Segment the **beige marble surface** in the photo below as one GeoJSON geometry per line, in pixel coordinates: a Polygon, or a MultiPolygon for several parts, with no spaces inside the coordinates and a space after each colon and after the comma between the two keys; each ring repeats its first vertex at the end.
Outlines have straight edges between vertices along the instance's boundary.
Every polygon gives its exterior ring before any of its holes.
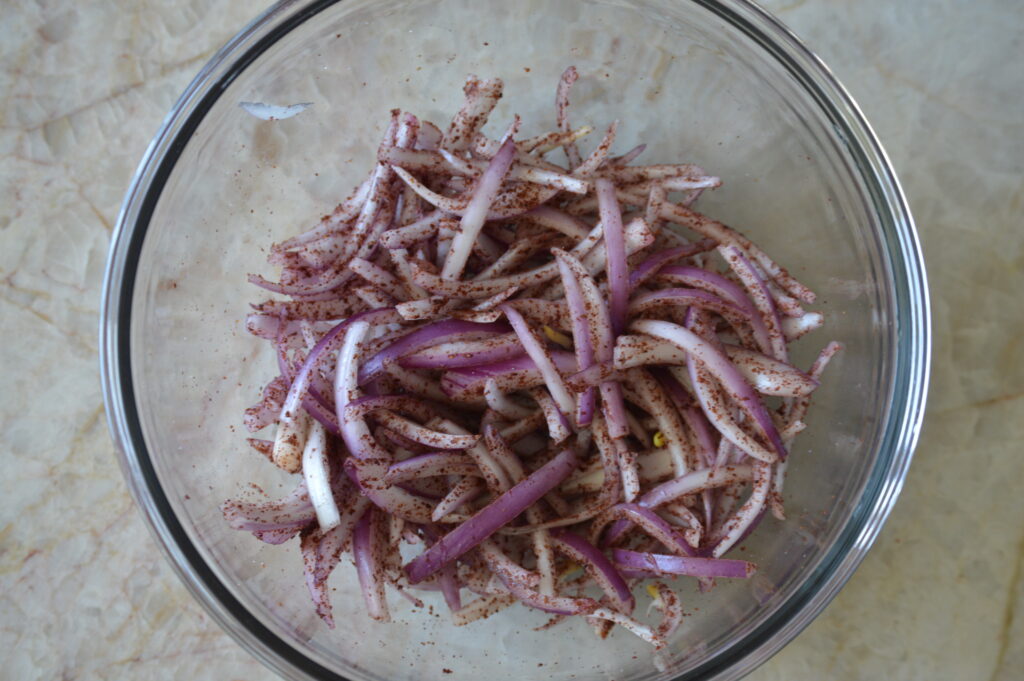
{"type": "MultiPolygon", "coordinates": [[[[175,97],[212,52],[261,7],[263,0],[191,0],[187,2],[7,0],[0,8],[0,347],[4,348],[0,428],[0,677],[12,679],[270,679],[274,676],[228,638],[190,598],[158,553],[124,488],[108,437],[98,385],[96,330],[101,274],[113,220],[136,162],[175,97]]],[[[930,269],[935,317],[935,362],[927,425],[907,486],[877,545],[848,586],[808,630],[750,678],[759,680],[866,679],[1024,679],[1024,494],[1024,460],[1019,443],[1024,433],[1024,308],[1018,294],[1024,286],[1024,65],[1024,8],[1015,0],[891,2],[879,0],[774,1],[767,3],[819,53],[858,99],[892,157],[914,208],[930,269]]]]}

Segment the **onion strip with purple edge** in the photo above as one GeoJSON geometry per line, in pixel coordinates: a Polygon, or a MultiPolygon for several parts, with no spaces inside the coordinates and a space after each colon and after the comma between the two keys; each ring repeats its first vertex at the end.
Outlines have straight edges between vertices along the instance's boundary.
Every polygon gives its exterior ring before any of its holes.
{"type": "Polygon", "coordinates": [[[234,529],[253,532],[263,532],[287,529],[292,529],[296,532],[315,519],[315,512],[309,497],[305,481],[302,481],[297,488],[285,497],[277,501],[257,503],[239,500],[229,500],[222,504],[221,510],[230,527],[234,529]]]}
{"type": "Polygon", "coordinates": [[[508,590],[522,602],[527,605],[550,613],[566,615],[575,615],[589,613],[599,606],[593,599],[549,596],[532,589],[526,577],[527,571],[511,561],[492,540],[483,540],[477,550],[490,569],[502,582],[508,590]]]}
{"type": "Polygon", "coordinates": [[[607,263],[606,268],[610,293],[610,316],[613,332],[616,336],[624,330],[625,318],[629,292],[629,273],[627,268],[625,239],[621,210],[616,198],[614,185],[607,179],[601,178],[596,181],[595,185],[599,206],[601,222],[604,228],[604,238],[607,263]]]}
{"type": "Polygon", "coordinates": [[[452,452],[435,452],[412,457],[395,464],[391,465],[384,479],[385,483],[392,484],[420,478],[442,475],[454,475],[471,476],[480,474],[475,462],[463,454],[452,452]]]}
{"type": "MultiPolygon", "coordinates": [[[[570,104],[570,93],[573,85],[579,76],[575,66],[570,66],[563,73],[560,79],[556,93],[556,111],[558,127],[564,134],[572,131],[568,116],[568,111],[570,104]]],[[[581,158],[578,150],[575,141],[569,141],[563,145],[569,164],[570,170],[574,170],[581,164],[581,158]]]]}
{"type": "Polygon", "coordinates": [[[417,583],[433,574],[444,565],[458,558],[473,548],[561,483],[577,465],[578,459],[573,449],[566,449],[545,465],[493,501],[467,521],[458,526],[439,540],[436,544],[406,565],[405,571],[411,584],[417,583]]]}
{"type": "Polygon", "coordinates": [[[384,365],[388,360],[400,358],[440,343],[501,334],[509,331],[508,325],[503,322],[484,324],[468,321],[449,319],[424,326],[411,332],[364,362],[359,370],[359,385],[364,384],[380,375],[384,369],[384,365]]]}
{"type": "Polygon", "coordinates": [[[563,415],[575,413],[575,401],[567,389],[551,358],[550,354],[532,332],[519,312],[509,305],[505,304],[499,307],[505,315],[523,345],[524,350],[538,368],[553,399],[563,415]]]}
{"type": "Polygon", "coordinates": [[[407,368],[444,369],[490,364],[518,357],[523,354],[523,348],[517,336],[513,332],[479,340],[458,341],[441,343],[402,357],[398,361],[399,365],[407,368]]]}
{"type": "Polygon", "coordinates": [[[380,553],[381,538],[377,520],[377,510],[370,506],[356,525],[353,537],[353,552],[358,578],[368,614],[373,619],[384,622],[390,621],[390,617],[384,591],[384,568],[380,553]]]}
{"type": "Polygon", "coordinates": [[[765,407],[751,387],[731,362],[726,355],[691,331],[677,324],[654,320],[639,320],[630,325],[633,330],[671,342],[708,369],[730,395],[753,420],[761,432],[771,444],[780,459],[785,459],[786,451],[778,432],[765,407]]]}
{"type": "MultiPolygon", "coordinates": [[[[637,502],[640,507],[655,509],[662,505],[690,494],[747,482],[753,478],[753,469],[748,463],[718,468],[707,468],[691,472],[660,484],[646,492],[637,502]]],[[[614,545],[631,526],[631,522],[625,519],[619,519],[607,530],[604,537],[606,543],[614,545]]]]}
{"type": "Polygon", "coordinates": [[[772,357],[780,362],[788,362],[788,354],[779,316],[773,297],[764,281],[742,251],[734,245],[721,245],[719,251],[746,288],[756,308],[764,321],[768,333],[772,357]]]}
{"type": "Polygon", "coordinates": [[[769,355],[772,351],[772,343],[763,318],[741,287],[718,273],[694,267],[673,265],[661,269],[655,277],[659,279],[666,279],[706,291],[735,305],[744,311],[761,351],[769,355]]]}
{"type": "Polygon", "coordinates": [[[589,533],[591,542],[596,544],[607,524],[613,520],[621,519],[629,521],[638,526],[651,536],[677,554],[689,556],[695,555],[694,549],[686,542],[682,535],[651,509],[638,504],[622,503],[611,508],[593,523],[589,533]]]}
{"type": "Polygon", "coordinates": [[[436,522],[442,522],[446,516],[457,511],[464,505],[479,497],[486,489],[485,484],[477,478],[466,477],[453,486],[449,492],[436,506],[431,513],[431,521],[436,522]]]}
{"type": "MultiPolygon", "coordinates": [[[[551,249],[561,268],[566,270],[576,279],[590,327],[590,334],[594,357],[597,362],[605,362],[613,358],[614,336],[607,308],[596,284],[581,262],[571,254],[557,249],[551,249]]],[[[600,384],[599,388],[609,431],[613,438],[624,437],[628,432],[625,408],[620,386],[617,382],[605,381],[600,384]]]]}
{"type": "Polygon", "coordinates": [[[444,278],[458,279],[468,259],[472,245],[479,234],[487,217],[488,211],[498,194],[505,176],[514,159],[515,147],[510,134],[499,151],[491,160],[487,169],[481,177],[474,193],[462,217],[441,273],[444,278]]]}
{"type": "MultiPolygon", "coordinates": [[[[487,448],[481,442],[475,442],[465,450],[466,455],[470,457],[478,467],[479,472],[493,493],[501,493],[507,490],[511,485],[505,470],[493,460],[487,448]]],[[[451,434],[464,436],[469,433],[460,426],[446,419],[438,419],[430,423],[438,429],[451,434]]],[[[478,439],[483,436],[473,435],[478,439]]]]}
{"type": "Polygon", "coordinates": [[[521,419],[526,417],[532,413],[531,409],[522,406],[512,401],[501,389],[493,378],[489,378],[485,380],[484,395],[489,408],[493,410],[504,418],[511,420],[521,419]]]}
{"type": "MultiPolygon", "coordinates": [[[[717,243],[710,239],[704,239],[689,245],[667,249],[652,255],[631,271],[629,277],[629,287],[631,291],[643,284],[649,279],[659,273],[662,268],[674,262],[714,249],[717,243]]],[[[645,218],[649,224],[653,224],[649,218],[645,218]]]]}
{"type": "Polygon", "coordinates": [[[563,530],[557,530],[550,534],[556,548],[583,566],[602,589],[617,610],[625,614],[631,614],[635,606],[635,600],[628,585],[605,555],[579,535],[563,530]]]}
{"type": "Polygon", "coordinates": [[[582,616],[602,639],[618,624],[661,649],[684,618],[679,599],[663,578],[693,577],[703,593],[717,578],[747,578],[754,565],[722,557],[754,531],[769,512],[785,521],[782,494],[789,448],[802,430],[811,396],[838,344],[829,343],[806,373],[789,362],[790,342],[824,325],[824,315],[804,308],[815,296],[745,235],[691,208],[704,192],[721,187],[721,180],[693,163],[632,165],[646,145],[614,157],[618,120],[581,154],[577,145],[594,127],[570,128],[569,93],[579,75],[572,66],[562,74],[555,97],[557,129],[515,143],[520,117],[497,139],[482,130],[503,92],[502,80],[468,77],[461,109],[443,127],[393,108],[366,180],[308,231],[270,246],[267,261],[280,272],[275,281],[249,274],[253,284],[286,298],[257,303],[244,322],[252,337],[268,342],[278,369],[243,419],[247,431],[276,428],[249,445],[300,481],[290,494],[278,500],[231,499],[221,505],[226,524],[273,545],[297,537],[307,589],[319,618],[334,627],[328,579],[346,554],[353,559],[368,615],[386,622],[388,586],[420,608],[425,603],[406,590],[414,588],[448,603],[456,626],[486,617],[516,602],[555,615],[542,630],[572,615],[582,616]],[[661,621],[648,625],[633,617],[636,580],[645,580],[661,621]],[[462,588],[479,596],[463,607],[462,588]],[[562,148],[567,162],[544,154],[562,148]],[[583,595],[603,591],[600,602],[583,595]]]}
{"type": "Polygon", "coordinates": [[[754,564],[746,561],[725,559],[638,552],[624,549],[613,549],[613,558],[616,566],[628,577],[639,577],[673,575],[684,575],[698,577],[716,577],[745,579],[750,577],[756,570],[754,564]]]}

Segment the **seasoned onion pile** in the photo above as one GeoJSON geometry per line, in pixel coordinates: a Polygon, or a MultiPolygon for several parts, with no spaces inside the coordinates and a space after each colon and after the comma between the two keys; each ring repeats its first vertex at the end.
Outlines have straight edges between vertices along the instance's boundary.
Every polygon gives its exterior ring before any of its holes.
{"type": "Polygon", "coordinates": [[[569,126],[569,93],[578,73],[569,67],[556,89],[557,130],[537,137],[520,138],[518,116],[498,140],[481,132],[503,89],[501,80],[467,79],[464,103],[445,130],[405,112],[393,111],[369,178],[312,230],[273,246],[268,260],[282,270],[277,283],[252,275],[252,283],[282,296],[256,305],[247,329],[274,345],[279,372],[244,418],[251,432],[273,426],[274,440],[249,439],[252,446],[301,481],[292,493],[276,502],[227,501],[222,510],[230,525],[276,545],[299,535],[307,585],[319,616],[333,627],[327,581],[344,554],[351,553],[370,618],[389,620],[388,587],[417,604],[421,591],[441,591],[457,625],[483,618],[517,602],[554,615],[545,627],[572,615],[585,616],[602,638],[616,623],[662,648],[683,617],[679,599],[669,585],[678,576],[694,577],[705,590],[718,578],[749,578],[753,564],[722,557],[756,528],[767,510],[782,519],[782,491],[788,452],[825,365],[840,346],[831,342],[806,373],[789,363],[789,342],[822,325],[822,315],[803,309],[815,296],[745,236],[691,208],[700,195],[721,182],[693,164],[638,165],[643,145],[615,157],[616,123],[586,157],[577,145],[592,129],[569,126]],[[649,623],[635,613],[634,586],[644,581],[661,616],[649,623]]]}

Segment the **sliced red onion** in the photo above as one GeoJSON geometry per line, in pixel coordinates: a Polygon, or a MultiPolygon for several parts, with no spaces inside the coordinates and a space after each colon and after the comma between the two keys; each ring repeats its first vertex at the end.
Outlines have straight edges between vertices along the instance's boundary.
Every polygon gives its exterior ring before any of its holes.
{"type": "Polygon", "coordinates": [[[375,413],[374,418],[384,426],[410,440],[434,449],[451,450],[465,449],[474,446],[481,436],[470,434],[454,434],[436,431],[404,418],[386,410],[382,410],[375,413]]]}
{"type": "Polygon", "coordinates": [[[359,385],[364,384],[380,375],[384,369],[384,365],[387,361],[400,358],[437,344],[467,339],[474,339],[489,335],[495,335],[508,332],[510,327],[504,322],[485,324],[454,319],[433,323],[411,332],[364,362],[359,371],[359,385]]]}
{"type": "Polygon", "coordinates": [[[613,549],[613,556],[615,563],[627,576],[636,577],[661,576],[673,574],[700,577],[717,577],[743,579],[749,578],[756,570],[756,566],[752,563],[745,561],[639,552],[622,549],[613,549]]]}
{"type": "MultiPolygon", "coordinates": [[[[454,369],[443,374],[441,380],[441,388],[448,396],[462,400],[482,397],[484,386],[489,379],[493,379],[501,390],[520,390],[544,384],[544,377],[532,359],[527,354],[513,359],[488,365],[454,369]]],[[[570,353],[556,350],[551,352],[551,358],[556,368],[561,372],[570,373],[576,369],[575,357],[570,353]]]]}
{"type": "Polygon", "coordinates": [[[272,245],[271,252],[282,252],[297,248],[334,232],[342,225],[356,217],[369,196],[371,185],[372,171],[369,177],[360,184],[347,199],[337,206],[331,214],[323,217],[315,228],[300,235],[272,245]]]}
{"type": "Polygon", "coordinates": [[[425,376],[419,372],[402,368],[395,362],[387,362],[384,367],[388,377],[400,385],[401,389],[411,394],[442,404],[457,404],[462,408],[473,408],[474,404],[472,400],[466,400],[457,403],[449,398],[441,388],[436,380],[425,376]]]}
{"type": "Polygon", "coordinates": [[[512,483],[517,485],[525,476],[525,471],[521,462],[518,457],[508,444],[504,437],[497,430],[493,425],[488,424],[484,428],[484,440],[492,459],[499,463],[507,473],[512,483]]]}
{"type": "Polygon", "coordinates": [[[379,410],[389,410],[403,412],[411,415],[422,421],[426,421],[435,416],[437,412],[431,406],[414,397],[406,395],[367,395],[353,400],[346,405],[344,411],[345,418],[360,418],[379,410]]]}
{"type": "Polygon", "coordinates": [[[489,408],[493,410],[504,418],[511,420],[515,420],[524,418],[532,413],[532,410],[516,403],[504,393],[493,378],[490,378],[485,381],[484,395],[489,408]]]}
{"type": "Polygon", "coordinates": [[[274,545],[279,545],[284,543],[291,539],[301,532],[303,527],[298,526],[291,528],[285,528],[273,530],[253,530],[252,535],[262,542],[274,545]]]}
{"type": "Polygon", "coordinates": [[[666,641],[678,628],[681,624],[684,616],[678,597],[668,586],[660,582],[655,582],[654,586],[659,596],[653,604],[663,611],[662,620],[655,632],[666,641]]]}
{"type": "Polygon", "coordinates": [[[474,193],[463,215],[440,276],[449,279],[458,279],[469,257],[472,245],[477,238],[487,217],[491,205],[497,196],[505,176],[511,165],[515,155],[514,142],[509,138],[493,158],[478,182],[474,193]]]}
{"type": "Polygon", "coordinates": [[[782,362],[788,362],[788,355],[785,338],[781,329],[781,323],[773,297],[768,287],[755,268],[739,248],[734,245],[721,245],[718,250],[744,285],[765,324],[769,338],[773,358],[782,362]]]}
{"type": "Polygon", "coordinates": [[[764,461],[772,463],[781,459],[777,453],[767,448],[744,430],[731,414],[731,410],[717,389],[716,382],[709,371],[692,359],[688,359],[687,366],[690,382],[693,386],[703,412],[710,422],[722,436],[749,456],[764,461]]]}
{"type": "Polygon", "coordinates": [[[279,419],[272,452],[272,460],[275,465],[290,473],[298,473],[301,467],[302,455],[310,425],[312,421],[307,412],[303,411],[287,419],[282,410],[282,415],[279,419]]]}
{"type": "Polygon", "coordinates": [[[336,627],[333,619],[330,599],[325,580],[316,579],[316,572],[318,557],[318,532],[309,529],[303,534],[300,544],[300,549],[303,561],[305,581],[317,614],[331,630],[336,627]]]}
{"type": "Polygon", "coordinates": [[[456,341],[441,343],[405,356],[398,360],[401,366],[409,368],[444,369],[490,364],[521,356],[524,351],[518,338],[513,332],[479,340],[456,341]]]}
{"type": "MultiPolygon", "coordinates": [[[[490,206],[486,218],[490,220],[505,219],[519,215],[542,205],[561,191],[559,187],[542,187],[528,183],[521,183],[508,187],[496,196],[490,206]]],[[[471,199],[464,196],[452,197],[446,196],[433,191],[405,169],[398,166],[390,166],[394,173],[421,198],[433,206],[450,215],[462,216],[468,212],[471,199]]]]}
{"type": "Polygon", "coordinates": [[[574,615],[587,613],[598,607],[598,603],[589,598],[576,598],[545,595],[531,588],[528,581],[522,574],[526,571],[514,563],[491,540],[484,540],[478,549],[481,556],[493,573],[498,576],[509,591],[524,604],[548,612],[557,614],[574,615]]]}
{"type": "Polygon", "coordinates": [[[383,560],[381,555],[382,547],[382,539],[379,527],[378,513],[375,508],[369,507],[357,524],[353,536],[353,553],[357,573],[368,615],[373,619],[384,622],[390,621],[390,617],[384,591],[385,578],[383,560]]]}
{"type": "Polygon", "coordinates": [[[560,444],[572,435],[573,430],[567,418],[554,402],[549,393],[542,388],[534,388],[530,390],[530,394],[539,405],[544,415],[547,424],[550,441],[555,444],[560,444]]]}
{"type": "Polygon", "coordinates": [[[430,548],[404,567],[410,582],[415,584],[433,574],[444,565],[458,558],[473,548],[561,483],[577,465],[579,459],[571,449],[566,449],[545,465],[493,501],[467,521],[456,527],[430,548]]]}
{"type": "Polygon", "coordinates": [[[745,537],[747,532],[762,513],[771,487],[772,477],[772,465],[756,460],[753,465],[754,469],[753,489],[750,496],[740,509],[727,521],[722,538],[717,543],[712,551],[712,557],[719,558],[745,537]]]}
{"type": "MultiPolygon", "coordinates": [[[[594,354],[592,332],[588,317],[586,304],[581,292],[579,282],[565,260],[560,258],[558,263],[571,319],[573,339],[578,368],[582,371],[590,367],[594,362],[594,354]]],[[[587,388],[577,397],[577,423],[582,427],[590,424],[594,414],[595,392],[593,388],[587,388]]]]}
{"type": "Polygon", "coordinates": [[[714,249],[717,243],[712,240],[704,239],[694,243],[664,250],[650,256],[630,272],[629,281],[630,290],[634,290],[656,274],[664,267],[680,260],[714,249]]]}
{"type": "Polygon", "coordinates": [[[685,365],[687,355],[674,344],[647,336],[626,334],[617,338],[613,356],[613,365],[615,370],[622,371],[632,368],[653,365],[685,365]]]}
{"type": "MultiPolygon", "coordinates": [[[[555,559],[554,553],[552,549],[550,533],[546,530],[539,530],[532,535],[537,570],[540,574],[538,590],[543,596],[555,596],[556,592],[555,559]]],[[[540,510],[536,507],[532,507],[526,511],[531,520],[540,522],[542,516],[540,510]]]]}
{"type": "Polygon", "coordinates": [[[821,324],[822,317],[801,307],[814,296],[743,235],[688,208],[699,195],[721,181],[691,164],[628,167],[643,145],[620,157],[609,157],[617,123],[584,161],[574,143],[591,128],[570,129],[568,90],[579,75],[571,68],[564,73],[556,98],[559,131],[514,143],[519,116],[499,140],[479,132],[501,93],[501,81],[467,80],[465,104],[444,136],[437,127],[394,109],[369,179],[311,231],[271,248],[268,261],[282,270],[276,283],[254,276],[255,283],[294,299],[263,302],[246,321],[250,332],[273,343],[281,375],[245,417],[251,430],[277,422],[276,438],[253,445],[286,470],[302,471],[303,485],[285,500],[261,504],[227,503],[228,521],[267,542],[283,543],[298,533],[309,592],[319,615],[333,626],[326,579],[351,545],[371,614],[386,619],[385,583],[406,596],[407,578],[443,593],[457,623],[483,617],[515,600],[550,612],[582,614],[602,639],[617,622],[660,648],[682,620],[678,598],[662,583],[650,592],[664,615],[656,629],[627,616],[635,606],[624,578],[694,573],[703,592],[729,564],[720,555],[752,533],[769,508],[781,519],[785,449],[803,427],[809,396],[835,347],[827,347],[808,375],[786,362],[786,342],[821,324]],[[710,269],[710,248],[718,248],[742,286],[710,269]],[[622,572],[593,545],[603,535],[606,543],[621,546],[622,572]],[[402,570],[399,550],[402,540],[426,548],[402,570]],[[571,158],[568,170],[542,158],[560,146],[571,158]],[[783,397],[776,424],[759,394],[783,397]],[[337,466],[329,464],[330,436],[345,442],[337,466]],[[569,560],[584,562],[588,573],[565,580],[569,560]],[[581,595],[595,583],[607,593],[598,603],[581,595]],[[673,225],[687,226],[705,238],[691,244],[673,225]],[[462,587],[485,597],[461,609],[462,587]],[[591,543],[563,531],[559,527],[590,530],[591,543]],[[752,479],[752,492],[741,505],[740,493],[752,479]],[[620,336],[631,320],[635,336],[620,336]]]}
{"type": "Polygon", "coordinates": [[[589,156],[578,165],[573,172],[573,175],[580,177],[589,177],[593,175],[607,159],[611,147],[614,143],[618,126],[618,121],[614,121],[610,125],[606,134],[602,140],[589,156]]]}
{"type": "Polygon", "coordinates": [[[349,269],[386,294],[398,300],[405,300],[407,293],[399,280],[382,268],[362,258],[352,258],[349,262],[349,269]]]}
{"type": "MultiPolygon", "coordinates": [[[[624,246],[626,255],[631,256],[652,245],[656,238],[654,233],[642,218],[637,217],[629,221],[624,227],[624,246]]],[[[582,257],[581,261],[589,273],[596,276],[605,270],[608,264],[607,255],[607,248],[603,242],[594,247],[591,251],[582,257]]],[[[624,278],[628,292],[628,270],[624,278]]]]}
{"type": "Polygon", "coordinates": [[[480,597],[453,614],[452,618],[454,626],[464,626],[471,623],[491,616],[516,603],[517,599],[509,593],[484,596],[480,597]]]}
{"type": "Polygon", "coordinates": [[[221,510],[230,527],[234,529],[255,532],[264,532],[276,530],[300,529],[315,520],[315,513],[304,480],[298,487],[285,497],[277,501],[257,503],[238,500],[229,500],[222,504],[221,510]]]}
{"type": "Polygon", "coordinates": [[[640,493],[641,484],[636,459],[636,453],[631,451],[621,438],[614,442],[617,454],[622,485],[623,497],[626,502],[633,502],[640,493]]]}
{"type": "Polygon", "coordinates": [[[622,163],[618,163],[613,167],[602,169],[600,175],[625,185],[632,185],[646,181],[663,180],[674,178],[683,178],[691,180],[699,180],[708,177],[707,173],[697,165],[691,164],[656,164],[641,166],[627,166],[622,163]]]}
{"type": "Polygon", "coordinates": [[[674,525],[687,528],[683,531],[683,535],[691,547],[698,548],[704,531],[704,525],[695,512],[681,501],[665,505],[658,510],[659,515],[674,525]]]}
{"type": "MultiPolygon", "coordinates": [[[[558,126],[562,132],[567,133],[572,130],[568,116],[568,111],[570,104],[570,94],[572,86],[579,76],[574,66],[570,66],[562,73],[556,93],[556,110],[558,126]]],[[[571,171],[581,164],[581,157],[574,141],[568,141],[563,145],[569,165],[571,171]]]]}
{"type": "Polygon", "coordinates": [[[703,290],[731,303],[744,311],[746,320],[750,323],[753,334],[762,352],[771,353],[773,347],[770,335],[762,317],[753,303],[741,287],[723,276],[701,268],[675,265],[662,268],[657,275],[658,278],[680,283],[703,290]]]}
{"type": "Polygon", "coordinates": [[[321,424],[314,422],[307,438],[302,458],[302,472],[308,491],[310,499],[316,513],[318,525],[321,531],[326,532],[339,524],[341,519],[339,510],[330,486],[330,476],[327,459],[327,442],[326,431],[321,424]]]}
{"type": "Polygon", "coordinates": [[[581,536],[565,530],[557,530],[550,534],[556,548],[583,566],[605,593],[616,610],[628,615],[635,609],[635,600],[628,585],[605,555],[581,536]]]}
{"type": "Polygon", "coordinates": [[[397,314],[393,309],[388,308],[355,314],[337,325],[325,334],[308,354],[302,366],[293,380],[281,412],[281,423],[294,423],[301,411],[300,406],[309,389],[314,374],[325,355],[334,351],[344,338],[346,330],[351,326],[358,323],[371,324],[388,324],[397,320],[397,314]]]}
{"type": "Polygon", "coordinates": [[[610,292],[610,317],[613,331],[616,335],[624,330],[629,291],[629,274],[626,261],[626,249],[621,210],[615,195],[615,187],[609,180],[602,178],[595,181],[595,189],[599,204],[601,222],[604,228],[604,238],[607,262],[606,268],[610,292]]]}
{"type": "Polygon", "coordinates": [[[676,305],[700,308],[710,310],[717,313],[726,319],[735,327],[739,328],[750,321],[749,314],[737,306],[703,290],[682,288],[670,288],[647,292],[635,296],[631,302],[629,308],[630,314],[639,315],[666,305],[676,305]]]}
{"type": "Polygon", "coordinates": [[[741,347],[727,344],[724,349],[737,368],[754,388],[762,394],[790,397],[810,395],[817,387],[819,382],[790,364],[772,358],[758,352],[741,347]]]}
{"type": "Polygon", "coordinates": [[[599,608],[590,613],[590,617],[598,618],[608,620],[625,628],[653,646],[655,650],[661,650],[667,646],[668,642],[660,635],[649,627],[631,617],[615,611],[605,608],[599,608]]]}
{"type": "Polygon", "coordinates": [[[458,475],[465,476],[480,475],[479,470],[473,460],[463,454],[452,452],[434,452],[413,457],[392,465],[385,477],[385,483],[392,484],[420,478],[442,475],[458,475]]]}
{"type": "Polygon", "coordinates": [[[373,308],[394,306],[397,300],[389,295],[378,291],[371,287],[357,287],[351,291],[369,307],[373,308]]]}
{"type": "Polygon", "coordinates": [[[590,231],[590,226],[575,217],[549,206],[540,206],[525,213],[521,216],[548,228],[569,236],[578,241],[584,239],[590,231]]]}
{"type": "Polygon", "coordinates": [[[423,523],[431,522],[433,508],[427,499],[398,485],[392,486],[385,482],[390,463],[385,459],[372,458],[360,459],[350,457],[344,461],[345,470],[356,483],[361,493],[372,501],[375,506],[391,514],[412,522],[423,523]]]}
{"type": "Polygon", "coordinates": [[[272,457],[273,441],[255,438],[247,438],[246,441],[252,448],[268,459],[272,461],[272,457]]]}
{"type": "Polygon", "coordinates": [[[640,156],[646,149],[647,144],[639,144],[624,154],[620,156],[609,159],[607,166],[617,168],[626,166],[640,156]]]}
{"type": "Polygon", "coordinates": [[[463,106],[454,117],[441,143],[444,149],[455,152],[462,151],[468,147],[476,132],[482,128],[502,95],[504,82],[500,79],[479,79],[471,75],[467,80],[464,91],[466,97],[463,106]]]}
{"type": "MultiPolygon", "coordinates": [[[[481,443],[476,443],[467,448],[465,452],[475,463],[492,493],[499,494],[507,490],[512,486],[504,470],[497,462],[493,460],[487,448],[481,443]]],[[[449,420],[443,419],[438,419],[431,422],[431,425],[442,431],[457,435],[465,436],[469,434],[467,430],[449,420]]]]}
{"type": "MultiPolygon", "coordinates": [[[[708,369],[751,418],[771,444],[780,458],[785,458],[786,451],[776,428],[763,404],[751,387],[725,355],[712,345],[684,327],[672,323],[653,320],[641,320],[633,323],[632,329],[673,343],[708,369]]],[[[707,414],[710,420],[713,414],[707,414]]]]}
{"type": "MultiPolygon", "coordinates": [[[[608,310],[596,284],[581,262],[571,254],[558,249],[551,249],[561,267],[576,280],[590,328],[590,340],[593,347],[594,360],[598,362],[606,362],[612,358],[614,337],[608,310]]],[[[612,382],[604,382],[599,385],[609,430],[613,438],[624,437],[628,432],[625,407],[619,386],[612,382]]],[[[590,367],[581,367],[584,371],[590,367]]]]}
{"type": "Polygon", "coordinates": [[[640,506],[654,508],[684,496],[704,490],[727,486],[751,480],[753,475],[752,468],[748,463],[717,468],[706,468],[683,475],[655,487],[643,495],[639,501],[640,506]]]}
{"type": "Polygon", "coordinates": [[[787,341],[793,341],[823,326],[824,322],[824,317],[820,313],[814,312],[808,312],[799,317],[786,317],[781,322],[782,330],[787,341]]]}
{"type": "Polygon", "coordinates": [[[279,376],[265,386],[260,403],[246,410],[243,421],[247,429],[251,432],[256,432],[274,422],[280,414],[289,386],[287,379],[283,376],[279,376]]]}
{"type": "Polygon", "coordinates": [[[695,454],[692,450],[691,444],[678,413],[669,397],[661,388],[656,379],[643,369],[636,368],[628,370],[626,382],[628,386],[635,394],[641,404],[655,420],[665,439],[665,444],[671,454],[675,475],[682,475],[695,467],[695,454]]]}
{"type": "Polygon", "coordinates": [[[438,503],[431,513],[431,520],[435,522],[441,522],[450,514],[454,513],[464,505],[474,500],[487,490],[484,483],[475,477],[467,477],[452,487],[451,491],[438,503]]]}
{"type": "Polygon", "coordinates": [[[565,131],[558,130],[522,140],[516,144],[521,155],[525,154],[539,159],[539,155],[545,154],[570,142],[574,142],[592,132],[593,128],[587,124],[575,130],[565,131]]]}
{"type": "Polygon", "coordinates": [[[342,551],[351,539],[356,524],[370,505],[369,499],[355,494],[350,494],[351,500],[343,507],[339,524],[332,529],[321,533],[317,549],[316,567],[314,577],[317,582],[325,582],[340,560],[342,551]]]}

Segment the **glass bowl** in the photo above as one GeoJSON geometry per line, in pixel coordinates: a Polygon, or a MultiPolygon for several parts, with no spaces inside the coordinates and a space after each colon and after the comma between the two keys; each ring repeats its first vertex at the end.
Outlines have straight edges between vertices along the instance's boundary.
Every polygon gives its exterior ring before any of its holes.
{"type": "Polygon", "coordinates": [[[885,154],[852,100],[817,58],[776,20],[744,0],[689,1],[308,0],[283,3],[264,13],[220,51],[188,87],[145,154],[120,215],[107,270],[101,337],[104,388],[110,424],[127,482],[160,544],[190,590],[230,634],[281,675],[293,679],[649,679],[738,678],[779,650],[824,608],[862,560],[901,489],[921,423],[929,358],[929,313],[922,261],[908,208],[885,154]],[[521,607],[463,629],[393,598],[396,622],[384,626],[366,618],[352,569],[338,569],[332,579],[337,630],[327,630],[312,613],[296,546],[272,547],[227,527],[217,507],[252,480],[274,495],[288,477],[247,450],[240,415],[275,369],[268,347],[244,333],[243,317],[259,293],[245,281],[247,272],[267,272],[264,246],[312,225],[355,185],[371,162],[388,109],[397,106],[438,122],[457,108],[466,74],[503,77],[506,94],[490,130],[518,112],[530,126],[550,126],[557,75],[571,63],[583,74],[574,91],[573,120],[601,127],[618,117],[620,145],[648,142],[645,162],[694,161],[725,179],[725,186],[701,199],[700,210],[744,230],[818,293],[827,328],[798,343],[795,358],[804,365],[832,338],[846,347],[830,367],[791,458],[786,522],[769,519],[745,544],[743,556],[760,564],[756,578],[723,583],[706,595],[684,587],[682,597],[688,616],[666,652],[655,659],[645,643],[622,630],[599,642],[582,620],[537,633],[544,616],[521,607]],[[238,107],[240,101],[313,104],[289,120],[260,121],[238,107]]]}

